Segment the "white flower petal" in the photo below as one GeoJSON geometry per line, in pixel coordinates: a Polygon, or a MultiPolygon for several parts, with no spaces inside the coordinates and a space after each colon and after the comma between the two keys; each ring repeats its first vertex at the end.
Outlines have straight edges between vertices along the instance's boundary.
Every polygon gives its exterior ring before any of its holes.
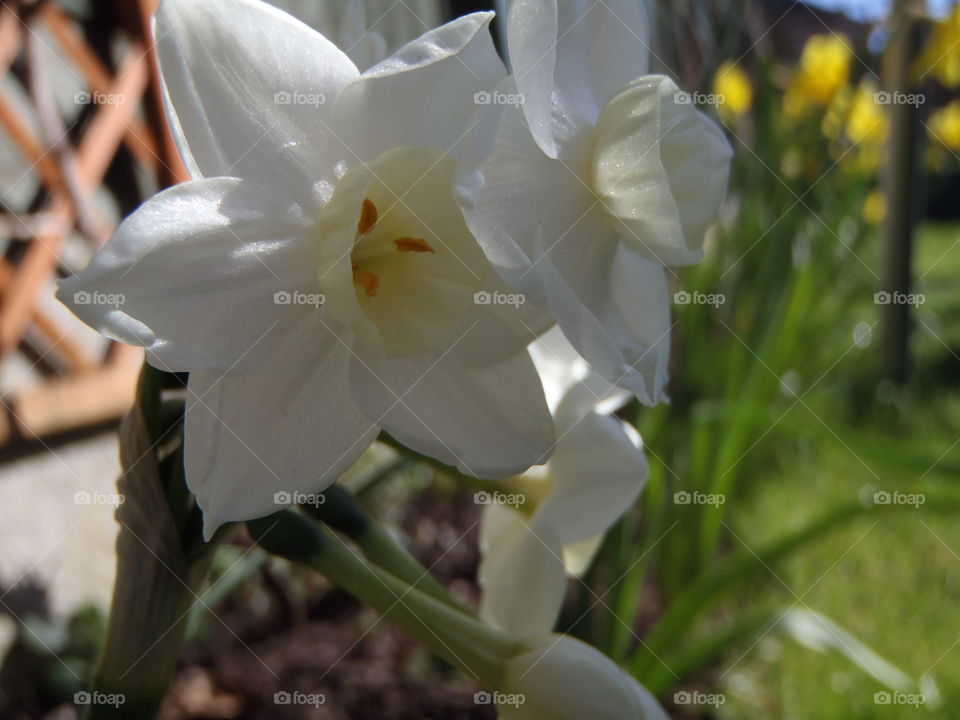
{"type": "Polygon", "coordinates": [[[180,184],[151,198],[121,224],[116,233],[82,273],[61,282],[57,296],[85,322],[110,337],[129,344],[146,346],[151,363],[164,370],[220,370],[251,365],[305,314],[323,312],[314,306],[276,306],[275,295],[278,291],[309,291],[316,282],[317,255],[298,212],[263,188],[238,178],[216,178],[180,184]],[[116,296],[112,305],[106,295],[116,296]]]}
{"type": "MultiPolygon", "coordinates": [[[[365,412],[395,438],[412,449],[431,456],[472,476],[494,478],[516,474],[546,460],[554,441],[553,426],[533,364],[525,349],[490,365],[480,366],[467,357],[463,347],[456,343],[441,356],[391,359],[362,354],[355,357],[351,370],[351,384],[356,401],[365,412]]],[[[476,328],[466,328],[463,337],[476,328]]]]}
{"type": "Polygon", "coordinates": [[[562,560],[562,547],[555,528],[541,518],[526,518],[519,512],[504,505],[489,505],[484,508],[481,527],[482,558],[478,572],[478,581],[483,591],[480,613],[482,619],[517,638],[550,632],[556,623],[564,597],[566,585],[562,560]]]}
{"type": "Polygon", "coordinates": [[[599,534],[577,542],[564,545],[563,550],[563,560],[567,575],[573,577],[582,577],[590,567],[604,540],[606,534],[599,534]]]}
{"type": "Polygon", "coordinates": [[[535,515],[541,515],[557,528],[561,542],[565,545],[585,540],[608,530],[636,500],[647,479],[648,465],[639,443],[639,436],[628,431],[626,425],[618,419],[589,411],[561,434],[549,465],[552,484],[550,491],[537,507],[535,515]]]}
{"type": "Polygon", "coordinates": [[[586,162],[560,161],[549,158],[536,146],[519,108],[503,107],[491,152],[477,170],[475,178],[465,177],[461,182],[459,193],[466,221],[494,267],[506,283],[527,295],[531,302],[543,304],[545,297],[538,274],[531,270],[536,258],[535,239],[540,232],[549,246],[570,235],[585,243],[591,240],[581,232],[581,224],[591,207],[599,205],[581,179],[590,170],[586,162]]]}
{"type": "Polygon", "coordinates": [[[557,55],[558,17],[557,0],[514,0],[509,6],[507,22],[507,38],[511,72],[524,99],[522,109],[536,144],[550,157],[557,158],[558,152],[553,133],[552,105],[557,55]]]}
{"type": "Polygon", "coordinates": [[[603,414],[614,412],[629,400],[630,393],[613,385],[591,369],[589,365],[570,343],[559,326],[554,326],[529,345],[529,350],[540,376],[551,413],[556,414],[562,400],[565,406],[570,408],[573,394],[582,401],[582,405],[577,407],[579,417],[588,410],[595,409],[603,414]]]}
{"type": "Polygon", "coordinates": [[[671,720],[650,692],[600,651],[570,636],[550,634],[531,638],[523,643],[524,649],[506,664],[503,692],[523,694],[525,702],[516,706],[505,704],[497,707],[502,720],[671,720]]]}
{"type": "Polygon", "coordinates": [[[647,73],[650,53],[649,25],[645,10],[645,3],[640,0],[604,0],[598,3],[591,0],[564,0],[560,2],[557,77],[557,92],[562,98],[570,97],[570,103],[578,100],[586,106],[580,109],[593,125],[602,107],[625,85],[637,77],[647,73]]]}
{"type": "Polygon", "coordinates": [[[258,0],[164,0],[157,11],[155,23],[156,46],[174,125],[179,128],[198,171],[207,177],[227,175],[252,179],[282,190],[308,204],[315,181],[334,181],[336,139],[323,129],[338,90],[358,76],[357,68],[332,42],[291,16],[258,0]]]}
{"type": "Polygon", "coordinates": [[[561,157],[564,142],[582,128],[593,125],[602,107],[618,89],[636,77],[647,72],[649,32],[643,4],[634,0],[608,0],[601,2],[586,0],[513,0],[509,8],[507,37],[512,72],[524,100],[523,110],[537,144],[551,158],[561,157]]]}
{"type": "Polygon", "coordinates": [[[269,364],[256,374],[219,376],[199,373],[190,373],[185,435],[185,465],[187,481],[204,513],[205,535],[209,538],[221,523],[260,517],[276,511],[290,498],[275,497],[275,493],[320,492],[339,478],[373,441],[380,430],[354,404],[349,394],[347,350],[315,321],[277,348],[269,364]]]}
{"type": "Polygon", "coordinates": [[[460,18],[429,32],[400,49],[394,55],[370,69],[358,80],[342,90],[334,105],[334,127],[342,146],[343,159],[352,164],[358,160],[367,161],[394,147],[408,145],[439,148],[452,153],[469,132],[468,120],[474,109],[474,96],[477,92],[489,90],[505,76],[505,70],[497,55],[488,28],[493,13],[475,13],[460,18]]]}
{"type": "Polygon", "coordinates": [[[691,104],[678,101],[681,92],[670,79],[662,76],[646,76],[632,83],[606,106],[597,123],[593,164],[594,187],[609,212],[621,221],[617,225],[623,240],[637,252],[665,265],[682,265],[695,263],[700,259],[706,230],[715,217],[725,196],[731,150],[721,130],[691,104]]]}
{"type": "Polygon", "coordinates": [[[611,237],[607,220],[601,213],[584,224],[585,236],[591,238],[589,243],[579,245],[573,237],[550,251],[541,250],[537,267],[547,291],[549,302],[566,337],[596,372],[613,385],[629,389],[643,402],[651,405],[657,403],[667,380],[670,337],[669,299],[664,268],[637,255],[611,237]]]}

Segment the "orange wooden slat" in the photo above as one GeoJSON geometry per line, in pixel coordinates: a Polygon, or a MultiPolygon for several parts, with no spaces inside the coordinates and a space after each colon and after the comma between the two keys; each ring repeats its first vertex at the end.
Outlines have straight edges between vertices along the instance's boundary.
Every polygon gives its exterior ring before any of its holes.
{"type": "MultiPolygon", "coordinates": [[[[113,82],[109,73],[96,55],[83,40],[67,17],[52,3],[47,2],[41,7],[40,14],[49,29],[70,59],[74,61],[92,93],[109,94],[113,82]]],[[[130,118],[124,140],[127,146],[139,162],[154,171],[160,159],[155,141],[142,121],[135,116],[130,118]]]]}
{"type": "MultiPolygon", "coordinates": [[[[2,312],[0,316],[0,358],[18,344],[27,322],[37,292],[52,276],[57,266],[64,239],[63,234],[50,234],[35,237],[18,266],[14,279],[3,296],[2,312]]],[[[136,108],[136,102],[100,105],[76,152],[77,169],[83,187],[90,194],[103,177],[122,139],[127,122],[136,108]]],[[[148,78],[145,56],[133,49],[110,91],[131,98],[140,98],[148,78]]],[[[69,213],[71,204],[64,192],[56,194],[48,209],[49,213],[69,213]]]]}

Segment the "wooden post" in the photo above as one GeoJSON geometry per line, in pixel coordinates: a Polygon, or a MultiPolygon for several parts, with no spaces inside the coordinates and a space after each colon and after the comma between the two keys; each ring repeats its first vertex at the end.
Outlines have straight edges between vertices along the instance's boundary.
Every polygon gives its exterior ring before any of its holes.
{"type": "Polygon", "coordinates": [[[923,11],[923,0],[895,0],[891,16],[892,32],[883,62],[883,85],[891,104],[887,106],[890,130],[888,150],[883,179],[888,211],[883,231],[882,288],[888,303],[881,305],[883,336],[881,348],[882,377],[897,383],[906,382],[910,370],[909,343],[911,306],[905,302],[911,291],[913,230],[917,204],[916,163],[918,138],[917,105],[906,101],[911,92],[910,68],[917,46],[918,20],[923,11]]]}

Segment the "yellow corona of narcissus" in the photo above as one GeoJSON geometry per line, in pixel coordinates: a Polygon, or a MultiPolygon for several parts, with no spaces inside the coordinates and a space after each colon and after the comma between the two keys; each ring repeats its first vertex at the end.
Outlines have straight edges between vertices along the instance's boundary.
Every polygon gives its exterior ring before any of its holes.
{"type": "Polygon", "coordinates": [[[953,150],[960,150],[960,100],[956,100],[932,113],[928,125],[928,133],[933,141],[938,142],[953,150]]]}
{"type": "Polygon", "coordinates": [[[852,50],[848,40],[845,36],[837,34],[829,35],[814,35],[809,38],[804,46],[798,66],[785,95],[784,102],[785,112],[792,117],[798,117],[804,114],[812,107],[827,107],[838,92],[847,85],[850,73],[852,50]]]}
{"type": "Polygon", "coordinates": [[[741,116],[749,110],[752,104],[753,92],[749,77],[739,65],[730,61],[726,61],[718,69],[714,77],[714,92],[717,97],[717,105],[720,116],[726,120],[741,116]]]}

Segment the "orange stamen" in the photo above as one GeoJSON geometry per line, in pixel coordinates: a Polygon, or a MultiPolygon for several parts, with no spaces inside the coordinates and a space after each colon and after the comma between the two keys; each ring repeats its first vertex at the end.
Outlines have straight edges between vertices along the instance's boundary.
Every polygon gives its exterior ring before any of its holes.
{"type": "Polygon", "coordinates": [[[436,251],[422,238],[406,237],[403,237],[392,240],[399,251],[404,252],[417,252],[419,253],[428,252],[432,253],[436,251]]]}
{"type": "Polygon", "coordinates": [[[362,271],[355,274],[355,281],[359,283],[362,286],[367,297],[371,298],[375,296],[378,290],[380,282],[380,278],[376,274],[366,271],[362,271]]]}
{"type": "Polygon", "coordinates": [[[365,198],[362,203],[361,214],[358,226],[358,230],[360,234],[368,234],[374,227],[378,218],[378,211],[375,205],[369,198],[365,198]]]}

